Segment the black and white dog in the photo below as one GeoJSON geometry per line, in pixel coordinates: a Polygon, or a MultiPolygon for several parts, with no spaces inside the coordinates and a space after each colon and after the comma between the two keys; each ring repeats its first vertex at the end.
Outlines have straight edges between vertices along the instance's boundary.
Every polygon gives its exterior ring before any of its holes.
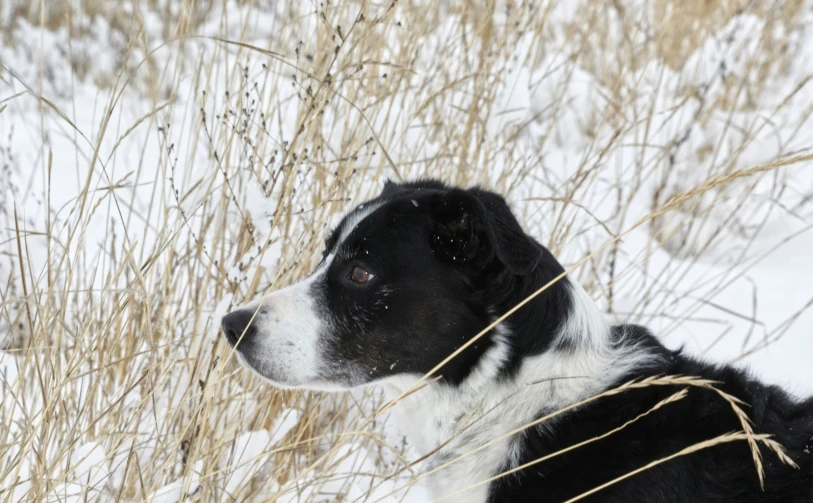
{"type": "MultiPolygon", "coordinates": [[[[813,398],[798,403],[777,387],[762,384],[738,369],[703,363],[666,348],[644,328],[635,325],[611,326],[584,290],[565,276],[443,366],[430,384],[401,400],[395,407],[405,433],[428,457],[431,470],[490,442],[473,456],[465,457],[429,476],[436,499],[458,493],[445,501],[486,502],[562,502],[704,440],[742,428],[730,405],[712,390],[689,386],[687,396],[649,414],[645,413],[681,388],[677,386],[651,386],[602,397],[517,433],[505,435],[545,415],[635,379],[664,375],[699,376],[719,382],[718,388],[742,400],[757,433],[772,434],[799,468],[784,465],[773,452],[761,446],[766,474],[762,489],[747,442],[730,442],[671,459],[604,488],[585,499],[604,502],[813,501],[813,398]],[[569,447],[568,451],[485,484],[489,478],[569,447]],[[571,448],[641,417],[613,434],[579,447],[571,448]]],[[[276,386],[320,390],[345,390],[366,385],[380,385],[394,398],[518,303],[565,271],[548,251],[523,231],[502,196],[477,188],[462,191],[432,180],[401,184],[388,182],[379,196],[350,212],[328,238],[322,262],[308,278],[224,316],[221,327],[242,363],[276,386]]]]}

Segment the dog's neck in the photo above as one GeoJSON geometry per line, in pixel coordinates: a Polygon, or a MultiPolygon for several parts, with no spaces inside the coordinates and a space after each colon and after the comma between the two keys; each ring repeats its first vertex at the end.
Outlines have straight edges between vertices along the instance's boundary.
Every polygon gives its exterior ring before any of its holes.
{"type": "MultiPolygon", "coordinates": [[[[432,496],[442,497],[487,479],[515,465],[520,454],[519,445],[508,433],[524,427],[542,415],[556,411],[603,391],[641,362],[642,355],[629,346],[613,340],[611,327],[590,297],[579,285],[566,284],[569,295],[569,311],[558,329],[552,344],[542,353],[522,358],[516,371],[508,378],[501,372],[510,352],[511,338],[516,335],[509,326],[497,325],[490,336],[492,344],[465,381],[457,387],[439,381],[424,387],[400,400],[393,409],[401,428],[423,456],[428,454],[426,470],[434,470],[479,448],[478,452],[437,471],[435,486],[444,492],[432,496]],[[451,488],[449,480],[466,485],[451,488]]],[[[384,386],[387,397],[392,400],[411,388],[419,376],[410,375],[388,380],[384,386]]],[[[458,496],[467,502],[486,501],[487,483],[458,496]]],[[[551,428],[555,421],[541,423],[540,428],[551,428]]]]}

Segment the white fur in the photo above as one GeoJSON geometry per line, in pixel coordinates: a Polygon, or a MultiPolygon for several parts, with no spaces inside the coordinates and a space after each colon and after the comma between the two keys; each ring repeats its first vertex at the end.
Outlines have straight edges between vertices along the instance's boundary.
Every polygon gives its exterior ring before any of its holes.
{"type": "Polygon", "coordinates": [[[381,203],[367,203],[356,208],[357,209],[347,216],[347,218],[343,226],[336,248],[338,248],[349,236],[362,221],[380,207],[381,203]]]}
{"type": "Polygon", "coordinates": [[[325,363],[323,359],[323,345],[320,339],[325,324],[310,293],[312,285],[322,277],[333,258],[333,255],[327,257],[322,266],[305,279],[295,284],[271,293],[259,302],[239,308],[256,312],[253,325],[258,332],[253,341],[252,354],[248,357],[239,351],[240,345],[236,352],[241,362],[263,378],[278,386],[293,387],[315,384],[318,379],[318,371],[325,363]]]}
{"type": "MultiPolygon", "coordinates": [[[[525,359],[513,380],[494,380],[507,351],[507,333],[502,325],[496,326],[496,345],[489,350],[470,377],[458,389],[437,382],[402,399],[393,410],[406,434],[422,453],[428,453],[452,438],[430,461],[427,470],[432,469],[504,435],[533,421],[542,414],[553,412],[601,392],[627,371],[651,358],[644,352],[622,346],[618,350],[611,344],[609,324],[587,293],[578,285],[573,285],[571,292],[573,300],[571,314],[557,337],[571,339],[576,349],[565,351],[552,349],[542,354],[525,359]]],[[[521,455],[520,438],[503,438],[482,450],[431,475],[429,480],[435,491],[434,498],[440,498],[468,488],[497,474],[504,465],[516,466],[521,455]]],[[[478,503],[487,501],[488,483],[443,500],[453,502],[478,503]]],[[[385,389],[391,400],[414,383],[418,375],[393,377],[385,383],[385,389]]]]}

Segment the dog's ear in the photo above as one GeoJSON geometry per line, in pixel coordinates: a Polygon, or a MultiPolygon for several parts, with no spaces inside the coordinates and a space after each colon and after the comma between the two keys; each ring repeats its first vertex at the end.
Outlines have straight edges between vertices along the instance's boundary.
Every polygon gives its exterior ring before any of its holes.
{"type": "Polygon", "coordinates": [[[533,239],[526,235],[505,201],[501,196],[481,189],[462,190],[452,189],[434,199],[432,211],[434,225],[431,241],[433,251],[443,260],[476,269],[484,269],[495,259],[513,274],[524,276],[530,274],[537,265],[544,251],[533,239]]]}
{"type": "Polygon", "coordinates": [[[392,196],[401,190],[401,185],[393,181],[388,178],[385,183],[381,193],[379,195],[380,198],[387,198],[392,196]]]}

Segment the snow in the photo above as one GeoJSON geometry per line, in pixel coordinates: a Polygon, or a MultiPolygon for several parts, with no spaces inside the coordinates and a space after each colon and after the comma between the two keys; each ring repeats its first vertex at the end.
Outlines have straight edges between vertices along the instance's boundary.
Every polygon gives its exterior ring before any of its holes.
{"type": "Polygon", "coordinates": [[[301,411],[289,410],[284,413],[282,421],[277,426],[269,442],[270,445],[277,445],[290,430],[295,427],[301,418],[301,411]]]}
{"type": "MultiPolygon", "coordinates": [[[[219,428],[231,427],[228,448],[212,461],[182,467],[173,450],[166,455],[159,480],[148,480],[147,501],[169,503],[192,497],[215,478],[229,494],[240,494],[249,480],[274,468],[273,452],[304,418],[296,405],[280,411],[267,429],[248,424],[247,418],[264,411],[262,399],[244,381],[202,385],[180,361],[193,359],[218,340],[218,319],[248,291],[258,270],[263,284],[271,285],[297,257],[310,235],[323,235],[322,221],[335,225],[342,211],[379,189],[383,179],[356,178],[351,200],[337,201],[334,213],[316,213],[309,192],[316,169],[291,175],[299,218],[290,230],[278,226],[280,186],[264,185],[280,167],[282,144],[295,136],[301,107],[296,86],[252,90],[246,103],[224,94],[242,78],[232,67],[245,65],[249,80],[261,78],[266,59],[244,55],[204,37],[219,37],[271,48],[314,31],[320,22],[307,5],[295,8],[276,1],[261,9],[232,0],[216,4],[197,28],[195,43],[167,40],[164,15],[179,16],[181,3],[165,0],[166,11],[138,11],[147,44],[122,55],[129,42],[101,16],[80,16],[81,33],[44,29],[22,18],[10,25],[10,11],[0,12],[12,43],[0,44],[0,49],[0,168],[0,285],[10,285],[0,298],[0,345],[25,335],[24,308],[8,300],[21,297],[16,226],[24,233],[30,283],[88,292],[71,310],[63,347],[95,354],[83,327],[101,327],[110,314],[99,300],[111,292],[145,288],[161,298],[160,280],[140,286],[133,271],[152,259],[171,268],[169,249],[182,256],[199,243],[236,288],[218,298],[184,293],[175,303],[193,306],[204,317],[165,327],[160,343],[139,336],[138,358],[126,361],[128,376],[146,375],[156,352],[167,351],[176,364],[161,373],[149,397],[122,378],[114,389],[98,390],[90,376],[98,361],[75,361],[67,401],[120,407],[123,439],[91,427],[72,447],[51,446],[42,453],[58,469],[45,501],[114,501],[128,461],[131,436],[138,439],[137,459],[149,460],[165,446],[151,433],[191,418],[179,410],[224,388],[246,409],[215,412],[210,419],[219,428]],[[222,259],[201,224],[219,208],[226,204],[229,233],[250,217],[254,241],[245,251],[222,259]],[[240,151],[239,127],[215,131],[216,119],[250,102],[273,103],[266,116],[249,118],[267,129],[268,144],[240,151]],[[76,277],[48,273],[49,252],[65,246],[76,277]],[[178,68],[178,75],[152,90],[143,59],[150,53],[155,68],[178,68]],[[121,65],[132,70],[132,86],[113,88],[121,65]],[[116,277],[127,252],[136,266],[116,277]],[[202,109],[214,140],[200,129],[202,109]],[[255,157],[263,157],[264,169],[251,170],[255,157]],[[86,182],[89,200],[77,209],[86,182]],[[98,161],[88,168],[98,146],[98,161]]],[[[358,99],[373,129],[407,176],[432,174],[436,157],[463,162],[427,124],[441,119],[451,139],[474,150],[514,141],[513,147],[473,161],[487,167],[470,178],[502,188],[530,233],[551,246],[566,266],[575,264],[672,197],[726,174],[809,152],[813,93],[806,78],[813,73],[813,10],[806,6],[796,27],[767,29],[766,21],[750,14],[738,14],[694,51],[680,70],[653,58],[630,72],[617,90],[588,62],[575,58],[565,27],[588,2],[560,2],[549,12],[552,41],[539,58],[532,33],[516,34],[511,54],[494,77],[497,91],[480,134],[466,138],[466,110],[478,89],[471,79],[445,94],[438,112],[421,106],[446,86],[422,76],[469,71],[452,63],[468,59],[464,45],[445,43],[467,29],[453,13],[417,45],[412,89],[396,92],[384,106],[373,93],[358,99]],[[795,55],[789,69],[762,74],[754,70],[766,39],[786,40],[795,55]],[[709,105],[730,95],[729,83],[740,79],[764,92],[734,94],[727,109],[709,105]],[[567,240],[558,239],[563,222],[571,224],[567,240]],[[396,116],[388,110],[418,111],[396,116]]],[[[733,362],[800,395],[813,392],[813,260],[813,166],[808,160],[763,176],[747,177],[711,189],[635,230],[573,272],[617,321],[645,323],[669,345],[717,362],[733,362]],[[612,298],[595,280],[605,285],[613,281],[612,298]]],[[[379,454],[366,442],[351,440],[338,447],[334,479],[320,482],[305,473],[296,487],[267,477],[262,494],[279,494],[279,501],[306,501],[309,496],[343,493],[349,501],[374,501],[405,483],[402,477],[381,480],[402,453],[379,454]]],[[[28,384],[23,402],[12,391],[27,362],[23,354],[0,351],[0,424],[10,424],[10,438],[43,420],[40,391],[28,384]]],[[[327,106],[322,119],[323,150],[343,153],[356,117],[327,106]]],[[[23,501],[32,488],[33,458],[26,456],[0,485],[16,480],[11,501],[23,501]]],[[[387,166],[379,147],[373,140],[358,147],[359,166],[387,166]]],[[[378,28],[384,42],[380,59],[392,58],[402,32],[378,28]]],[[[427,501],[420,483],[405,496],[393,495],[389,501],[427,501]]],[[[644,44],[642,33],[620,34],[613,18],[607,20],[610,41],[628,35],[644,44]]],[[[389,445],[402,445],[398,432],[386,424],[379,433],[389,445]]],[[[302,36],[300,54],[314,52],[315,41],[302,36]]],[[[156,318],[164,305],[158,300],[144,312],[156,318]]],[[[123,2],[121,12],[136,17],[134,4],[123,2]]],[[[203,264],[196,277],[214,277],[203,264]]],[[[416,457],[407,445],[404,456],[416,457]]]]}
{"type": "Polygon", "coordinates": [[[235,441],[233,460],[229,460],[231,464],[237,467],[233,470],[232,475],[226,487],[227,494],[236,495],[238,488],[246,482],[257,470],[257,466],[261,466],[270,456],[268,452],[271,446],[269,433],[265,430],[260,430],[241,434],[235,441]]]}
{"type": "Polygon", "coordinates": [[[182,500],[182,495],[191,496],[195,494],[200,486],[200,477],[203,467],[203,461],[201,460],[196,463],[192,474],[187,477],[173,482],[161,488],[150,494],[146,500],[147,503],[176,503],[182,500]]]}
{"type": "Polygon", "coordinates": [[[71,479],[76,482],[66,482],[55,487],[53,491],[49,493],[46,500],[50,503],[64,502],[76,503],[93,500],[97,497],[110,474],[109,469],[109,463],[106,459],[106,454],[103,446],[93,443],[88,443],[76,448],[67,462],[68,466],[66,472],[71,474],[71,479]]]}

